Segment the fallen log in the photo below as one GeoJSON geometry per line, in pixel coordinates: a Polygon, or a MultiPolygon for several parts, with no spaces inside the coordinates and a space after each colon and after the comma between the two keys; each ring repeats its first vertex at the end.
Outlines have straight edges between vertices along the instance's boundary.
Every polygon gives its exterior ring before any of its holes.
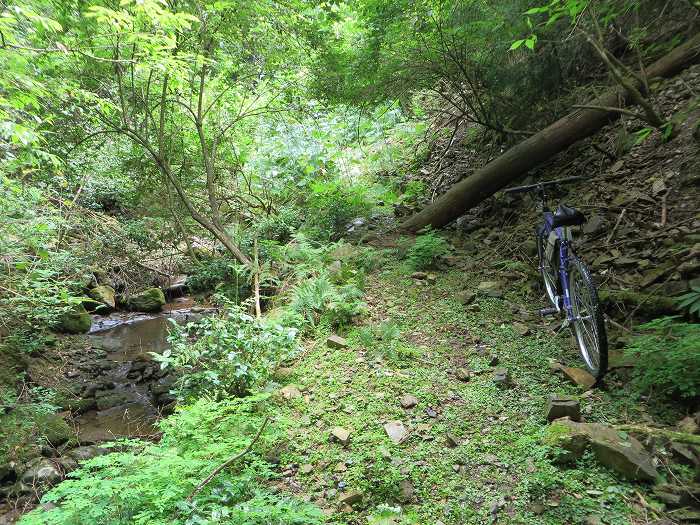
{"type": "MultiPolygon", "coordinates": [[[[516,145],[469,177],[456,184],[434,202],[402,223],[398,229],[409,232],[416,232],[427,226],[438,228],[448,224],[526,172],[577,142],[595,133],[602,127],[620,117],[618,109],[627,104],[629,98],[622,88],[614,88],[587,104],[597,109],[581,108],[560,119],[548,127],[516,145]]],[[[700,59],[700,33],[648,67],[646,73],[649,79],[672,76],[700,59]]]]}

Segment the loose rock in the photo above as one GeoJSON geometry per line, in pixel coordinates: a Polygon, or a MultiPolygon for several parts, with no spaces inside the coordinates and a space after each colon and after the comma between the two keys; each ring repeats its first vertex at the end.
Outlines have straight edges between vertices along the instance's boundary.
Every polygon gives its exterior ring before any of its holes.
{"type": "Polygon", "coordinates": [[[593,376],[587,371],[583,369],[570,367],[560,366],[559,369],[571,382],[587,389],[591,388],[595,385],[596,381],[595,377],[593,376]]]}
{"type": "Polygon", "coordinates": [[[480,294],[490,297],[499,298],[503,296],[502,286],[500,282],[496,281],[484,281],[479,284],[477,289],[480,294]]]}
{"type": "Polygon", "coordinates": [[[387,434],[393,443],[398,444],[404,439],[407,434],[407,431],[404,425],[401,421],[392,421],[385,424],[384,428],[387,434]]]}
{"type": "Polygon", "coordinates": [[[284,399],[295,399],[301,397],[302,395],[301,391],[294,385],[288,385],[280,389],[280,393],[284,399]]]}
{"type": "Polygon", "coordinates": [[[338,442],[344,446],[348,444],[350,439],[350,431],[342,427],[335,427],[331,430],[330,439],[331,441],[338,442]]]}
{"type": "Polygon", "coordinates": [[[574,460],[580,457],[588,446],[592,449],[597,460],[602,464],[631,480],[646,481],[653,481],[658,477],[658,473],[653,463],[651,456],[635,438],[605,425],[594,423],[577,423],[565,417],[554,422],[549,426],[546,441],[566,450],[569,454],[566,460],[574,460]]]}
{"type": "Polygon", "coordinates": [[[349,505],[351,506],[362,501],[363,495],[362,491],[356,490],[352,490],[345,492],[341,493],[339,497],[339,503],[349,505]]]}
{"type": "Polygon", "coordinates": [[[530,328],[526,325],[525,324],[517,322],[513,324],[513,327],[517,333],[521,336],[526,336],[530,334],[530,328]]]}
{"type": "Polygon", "coordinates": [[[408,503],[414,500],[415,494],[415,490],[412,483],[410,479],[405,479],[401,481],[399,486],[400,490],[399,500],[403,503],[408,503]]]}
{"type": "Polygon", "coordinates": [[[342,349],[348,347],[348,343],[346,339],[336,335],[331,335],[327,340],[327,346],[331,348],[342,349]]]}
{"type": "Polygon", "coordinates": [[[418,400],[415,396],[408,394],[407,394],[403,396],[402,397],[400,401],[402,407],[406,409],[412,408],[416,406],[418,404],[418,400]]]}
{"type": "Polygon", "coordinates": [[[566,396],[552,395],[549,399],[547,411],[547,418],[549,422],[564,417],[568,417],[573,421],[580,421],[581,415],[580,408],[580,404],[578,400],[572,397],[566,396]]]}
{"type": "Polygon", "coordinates": [[[460,368],[456,370],[455,375],[459,381],[467,382],[471,380],[471,374],[469,370],[465,368],[460,368]]]}
{"type": "Polygon", "coordinates": [[[494,371],[493,380],[498,387],[505,388],[511,385],[511,381],[509,372],[504,368],[499,368],[494,371]]]}

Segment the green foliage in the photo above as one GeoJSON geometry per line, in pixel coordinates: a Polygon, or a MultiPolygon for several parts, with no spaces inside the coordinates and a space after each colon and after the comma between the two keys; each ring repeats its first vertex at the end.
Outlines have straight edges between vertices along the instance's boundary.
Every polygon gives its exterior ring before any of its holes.
{"type": "Polygon", "coordinates": [[[127,442],[120,444],[121,451],[95,458],[87,462],[43,498],[44,502],[55,502],[58,506],[48,511],[38,509],[22,518],[22,525],[91,525],[97,523],[116,525],[130,525],[244,523],[252,525],[314,525],[323,522],[320,510],[313,506],[270,491],[264,484],[272,475],[271,467],[263,458],[264,452],[284,436],[278,424],[270,424],[250,453],[220,473],[189,503],[187,498],[197,484],[226,459],[244,450],[250,443],[263,421],[266,395],[222,401],[201,400],[181,410],[161,423],[164,434],[159,443],[127,442]]]}
{"type": "Polygon", "coordinates": [[[62,418],[56,415],[56,392],[40,387],[28,387],[24,385],[26,389],[21,399],[14,393],[0,389],[0,457],[0,465],[12,462],[22,462],[39,455],[42,446],[51,443],[55,445],[70,438],[72,434],[71,430],[62,418]],[[62,441],[56,437],[63,437],[62,441]]]}
{"type": "Polygon", "coordinates": [[[311,193],[306,201],[304,206],[307,217],[305,226],[313,237],[323,241],[339,237],[343,233],[352,220],[359,217],[366,217],[371,211],[373,206],[368,200],[368,196],[365,188],[358,184],[347,184],[335,179],[335,181],[314,183],[311,187],[311,193]]]}
{"type": "Polygon", "coordinates": [[[173,369],[178,375],[175,389],[180,399],[194,399],[205,395],[214,399],[224,399],[229,396],[242,396],[250,393],[254,386],[264,384],[275,366],[297,352],[296,330],[262,319],[257,319],[247,314],[242,307],[224,301],[225,307],[221,313],[181,327],[173,322],[169,339],[171,347],[162,354],[152,354],[155,361],[159,362],[162,369],[173,369]]]}
{"type": "Polygon", "coordinates": [[[403,514],[401,507],[393,507],[383,504],[378,506],[367,518],[368,525],[414,525],[419,523],[417,515],[416,517],[414,513],[403,514]]]}
{"type": "Polygon", "coordinates": [[[300,214],[298,210],[288,206],[284,206],[276,213],[264,216],[257,220],[251,229],[251,233],[258,238],[263,239],[276,241],[284,244],[290,240],[301,224],[300,214]]]}
{"type": "Polygon", "coordinates": [[[676,299],[678,303],[679,308],[687,311],[689,315],[700,316],[700,284],[693,284],[690,291],[680,296],[676,299]]]}
{"type": "Polygon", "coordinates": [[[188,270],[187,286],[190,291],[196,293],[215,291],[238,304],[251,295],[250,282],[250,273],[248,269],[228,256],[212,257],[203,258],[196,262],[192,263],[188,270]]]}
{"type": "Polygon", "coordinates": [[[335,285],[325,272],[319,275],[311,277],[301,282],[293,289],[291,294],[290,309],[301,317],[312,327],[321,325],[336,328],[348,325],[358,316],[365,312],[366,306],[361,300],[363,293],[355,284],[335,285]]]}
{"type": "Polygon", "coordinates": [[[56,246],[57,237],[66,225],[44,194],[37,188],[25,186],[4,176],[0,176],[0,215],[3,219],[0,225],[0,251],[3,255],[3,264],[0,268],[0,326],[13,327],[18,330],[32,331],[56,324],[63,314],[82,301],[80,257],[56,246]]]}
{"type": "Polygon", "coordinates": [[[408,250],[406,255],[409,266],[415,270],[422,270],[434,267],[438,260],[449,253],[450,248],[448,242],[433,231],[428,230],[423,234],[417,236],[414,244],[408,250]]]}
{"type": "Polygon", "coordinates": [[[696,323],[686,323],[679,321],[677,317],[665,317],[654,320],[639,327],[643,332],[633,338],[625,350],[625,356],[634,359],[635,365],[633,372],[638,386],[641,390],[659,392],[663,394],[672,394],[677,393],[684,397],[691,398],[700,394],[700,376],[692,371],[700,370],[700,325],[696,323]]]}
{"type": "Polygon", "coordinates": [[[401,331],[398,325],[391,321],[385,321],[378,324],[361,327],[351,334],[353,340],[362,348],[371,354],[384,359],[393,360],[405,360],[415,356],[419,353],[416,349],[405,343],[401,339],[401,331]]]}

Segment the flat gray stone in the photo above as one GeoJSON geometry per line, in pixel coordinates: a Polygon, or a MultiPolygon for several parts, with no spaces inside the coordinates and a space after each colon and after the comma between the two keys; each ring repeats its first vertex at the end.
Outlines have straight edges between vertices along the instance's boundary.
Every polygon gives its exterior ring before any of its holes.
{"type": "Polygon", "coordinates": [[[347,340],[337,335],[331,335],[327,340],[327,346],[331,348],[336,348],[340,349],[347,348],[348,344],[347,340]]]}
{"type": "Polygon", "coordinates": [[[397,420],[395,421],[391,421],[385,424],[384,428],[387,434],[393,443],[398,444],[404,439],[407,434],[407,430],[402,422],[397,420]]]}

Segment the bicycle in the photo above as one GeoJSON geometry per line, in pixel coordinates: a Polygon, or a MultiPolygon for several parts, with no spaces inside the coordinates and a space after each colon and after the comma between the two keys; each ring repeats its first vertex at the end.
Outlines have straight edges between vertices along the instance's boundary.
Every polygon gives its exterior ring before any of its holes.
{"type": "Polygon", "coordinates": [[[517,193],[536,192],[539,200],[538,207],[543,216],[543,223],[535,229],[539,264],[539,269],[543,279],[547,295],[553,307],[540,310],[541,315],[566,315],[561,328],[571,327],[579,349],[588,370],[599,383],[607,371],[608,361],[608,349],[606,329],[596,287],[586,266],[576,255],[573,249],[571,227],[585,224],[586,218],[579,210],[560,204],[553,213],[547,206],[545,189],[584,179],[581,176],[562,179],[506,189],[504,193],[517,193]]]}

